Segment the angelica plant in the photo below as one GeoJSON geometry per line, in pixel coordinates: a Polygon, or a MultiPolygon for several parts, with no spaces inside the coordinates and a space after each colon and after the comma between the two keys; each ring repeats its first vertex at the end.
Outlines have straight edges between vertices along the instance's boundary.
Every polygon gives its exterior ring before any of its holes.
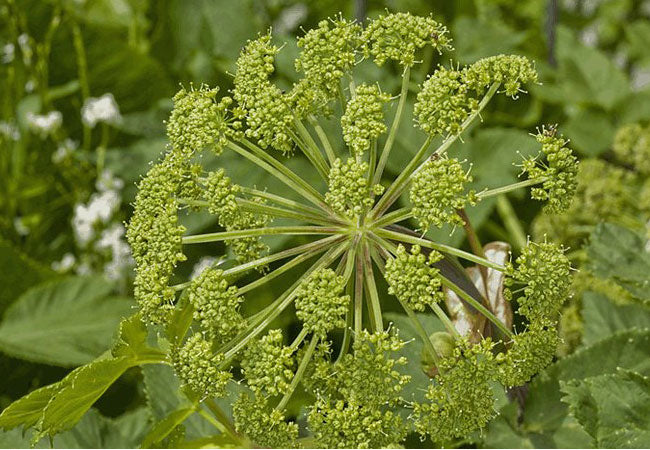
{"type": "MultiPolygon", "coordinates": [[[[141,180],[127,234],[136,264],[135,295],[139,308],[136,320],[156,330],[165,329],[164,345],[145,361],[172,364],[188,398],[212,410],[211,422],[238,445],[254,444],[267,447],[299,447],[306,435],[316,446],[372,448],[400,445],[411,430],[442,444],[478,431],[495,415],[491,383],[496,380],[507,387],[521,385],[546,366],[553,355],[559,308],[567,295],[569,263],[559,245],[530,242],[518,259],[505,265],[487,259],[477,241],[470,252],[425,238],[427,230],[449,224],[474,232],[464,209],[492,196],[527,187],[554,212],[567,208],[576,186],[576,158],[553,128],[541,128],[535,137],[541,145],[539,157],[522,162],[527,179],[512,185],[480,190],[470,189],[470,164],[457,158],[452,147],[498,93],[514,99],[538,78],[532,62],[520,56],[498,55],[467,66],[440,66],[411,94],[411,70],[418,62],[418,51],[428,46],[441,53],[452,48],[448,30],[432,18],[401,13],[383,15],[364,26],[340,17],[322,21],[297,41],[300,52],[294,66],[303,76],[289,91],[273,84],[274,61],[281,48],[268,33],[248,42],[240,54],[230,96],[207,86],[182,88],[174,98],[174,108],[167,123],[169,149],[141,180]],[[432,359],[431,379],[423,398],[408,397],[403,390],[410,380],[402,350],[413,343],[400,340],[399,330],[385,321],[381,311],[394,302],[402,309],[432,359]],[[525,320],[515,330],[496,317],[480,291],[468,287],[458,259],[506,273],[509,297],[525,320]],[[176,282],[176,275],[189,247],[222,241],[229,249],[222,267],[210,267],[193,280],[176,282]],[[241,164],[260,167],[283,186],[282,190],[234,183],[226,168],[205,165],[207,151],[219,161],[227,151],[241,158],[241,164]],[[412,97],[415,125],[421,132],[421,142],[394,179],[385,170],[412,97]],[[468,312],[487,320],[484,337],[477,342],[456,330],[443,306],[446,291],[455,292],[468,312]],[[357,66],[364,64],[398,67],[402,86],[394,96],[381,86],[358,81],[357,66]],[[254,314],[244,315],[242,306],[273,280],[291,272],[293,280],[280,295],[254,314]],[[239,365],[247,390],[233,405],[234,426],[214,403],[240,375],[232,369],[239,365]],[[182,219],[197,211],[214,215],[220,228],[206,234],[188,234],[182,219]],[[299,387],[311,392],[306,429],[300,429],[287,408],[299,387]],[[445,352],[427,334],[415,311],[437,316],[448,329],[445,352]],[[305,158],[327,187],[323,192],[285,164],[287,158],[305,158]],[[268,330],[270,323],[293,307],[301,328],[290,340],[282,330],[268,330]],[[268,237],[305,235],[309,242],[272,251],[268,237]],[[339,125],[338,137],[325,130],[325,121],[339,125]],[[389,290],[384,293],[379,277],[385,278],[389,290]]],[[[57,431],[40,426],[41,433],[57,431]]]]}

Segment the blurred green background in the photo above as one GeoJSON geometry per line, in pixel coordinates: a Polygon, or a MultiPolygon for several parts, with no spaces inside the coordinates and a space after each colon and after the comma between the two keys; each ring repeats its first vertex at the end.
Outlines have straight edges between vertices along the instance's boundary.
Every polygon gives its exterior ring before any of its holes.
{"type": "MultiPolygon", "coordinates": [[[[523,54],[534,60],[542,81],[516,102],[501,97],[484,114],[482,127],[470,131],[457,151],[477,162],[472,173],[478,186],[497,186],[516,181],[521,156],[538,151],[528,134],[543,124],[557,124],[581,158],[613,162],[612,146],[620,126],[650,121],[650,0],[465,0],[459,1],[405,0],[368,1],[315,0],[0,0],[0,315],[0,409],[35,388],[61,379],[70,369],[94,359],[109,348],[118,320],[132,311],[132,265],[123,234],[139,179],[165,147],[164,121],[171,108],[171,98],[181,85],[204,83],[229,90],[236,57],[244,43],[270,27],[277,41],[287,43],[277,62],[276,83],[287,87],[298,78],[293,67],[296,37],[325,18],[338,13],[363,20],[388,10],[433,16],[450,28],[455,50],[441,56],[428,52],[415,70],[413,91],[438,64],[469,64],[483,57],[501,53],[523,54]]],[[[503,416],[467,446],[496,446],[557,447],[594,444],[559,402],[558,373],[585,363],[577,360],[550,371],[554,385],[533,388],[533,406],[524,413],[503,398],[503,416]]],[[[148,415],[137,416],[147,403],[140,371],[132,370],[114,385],[79,426],[89,428],[55,439],[55,447],[131,446],[149,425],[148,415]]],[[[603,288],[610,297],[583,305],[584,286],[576,289],[576,300],[569,304],[562,358],[579,347],[628,328],[650,326],[646,294],[625,286],[632,300],[603,288]],[[597,322],[613,315],[624,317],[616,326],[597,322]]],[[[470,216],[483,241],[509,240],[518,248],[530,233],[541,206],[521,194],[483,202],[470,216]]],[[[604,280],[624,277],[605,264],[612,256],[597,246],[622,235],[620,231],[599,228],[590,248],[582,247],[600,219],[593,214],[586,219],[585,232],[570,242],[573,262],[604,280]]],[[[630,252],[619,257],[640,274],[633,281],[642,284],[650,260],[643,252],[648,212],[633,206],[605,220],[629,227],[629,238],[617,247],[630,252]]],[[[416,131],[407,130],[398,137],[396,156],[387,169],[396,174],[417,147],[416,131]]],[[[207,257],[218,257],[224,250],[216,245],[194,249],[181,271],[185,279],[207,257]]],[[[398,89],[399,78],[386,71],[366,74],[392,93],[398,89]]],[[[262,185],[268,184],[264,174],[235,165],[233,178],[245,177],[262,185]]],[[[19,432],[0,433],[0,447],[27,445],[19,432]]],[[[186,224],[192,232],[216,228],[214,219],[203,217],[186,224]]],[[[430,237],[463,245],[463,234],[444,229],[430,237]]],[[[266,297],[252,299],[250,309],[274,296],[272,285],[266,297]]],[[[589,365],[604,366],[596,357],[588,353],[589,365]]],[[[637,185],[647,179],[647,174],[633,173],[637,185]]],[[[280,325],[291,327],[291,318],[281,318],[280,325]]],[[[647,360],[647,348],[634,356],[647,360]]],[[[628,172],[636,168],[620,164],[628,172]]]]}

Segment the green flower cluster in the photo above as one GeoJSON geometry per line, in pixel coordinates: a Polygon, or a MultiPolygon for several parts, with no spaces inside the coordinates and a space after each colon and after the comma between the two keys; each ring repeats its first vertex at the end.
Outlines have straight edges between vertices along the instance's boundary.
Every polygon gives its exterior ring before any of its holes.
{"type": "Polygon", "coordinates": [[[321,94],[317,95],[329,101],[338,95],[341,78],[352,69],[356,61],[356,55],[360,42],[361,27],[357,24],[338,17],[339,18],[320,21],[318,27],[310,30],[302,37],[298,39],[297,44],[302,50],[299,56],[295,61],[296,70],[305,74],[303,81],[310,88],[321,94]]]}
{"type": "Polygon", "coordinates": [[[341,118],[341,123],[344,141],[350,149],[353,155],[359,155],[370,148],[372,144],[381,135],[386,132],[387,128],[384,121],[383,105],[390,100],[390,95],[381,92],[379,86],[375,85],[370,85],[362,84],[355,88],[355,94],[347,104],[345,112],[341,118]]]}
{"type": "Polygon", "coordinates": [[[245,120],[246,129],[243,134],[250,139],[256,139],[259,146],[263,148],[271,147],[287,154],[292,151],[293,145],[287,130],[293,121],[293,115],[281,90],[269,80],[274,70],[274,60],[279,48],[272,44],[270,34],[266,34],[255,40],[249,42],[241,53],[236,63],[237,69],[234,79],[233,96],[238,106],[233,113],[237,119],[245,120]]]}
{"type": "Polygon", "coordinates": [[[435,158],[426,162],[423,168],[415,175],[410,189],[409,196],[412,206],[413,216],[418,219],[421,230],[428,230],[432,225],[440,228],[443,224],[464,225],[464,221],[457,212],[468,204],[476,205],[477,199],[474,189],[465,193],[465,185],[473,181],[472,177],[464,170],[460,162],[455,158],[435,158]]]}
{"type": "Polygon", "coordinates": [[[233,415],[237,432],[242,433],[247,436],[262,447],[271,448],[298,448],[298,426],[294,423],[285,421],[284,414],[276,409],[270,409],[265,399],[259,396],[251,397],[248,393],[243,393],[233,405],[233,415]]]}
{"type": "Polygon", "coordinates": [[[566,147],[567,141],[561,137],[555,137],[556,132],[554,128],[543,128],[536,136],[537,141],[542,145],[542,152],[546,157],[546,164],[539,164],[536,158],[531,158],[524,161],[523,166],[523,172],[528,174],[529,179],[543,179],[541,186],[531,188],[531,197],[537,200],[548,201],[544,208],[546,212],[559,213],[564,211],[570,206],[577,187],[578,160],[570,149],[566,147]]]}
{"type": "Polygon", "coordinates": [[[492,352],[493,342],[487,338],[475,345],[463,340],[458,341],[453,353],[440,361],[438,368],[439,372],[429,386],[425,396],[429,402],[413,404],[413,414],[415,421],[415,429],[422,435],[428,435],[436,442],[444,443],[456,438],[463,437],[484,427],[496,414],[490,382],[496,377],[496,363],[492,352]]]}
{"type": "MultiPolygon", "coordinates": [[[[237,196],[240,192],[240,187],[232,182],[223,169],[219,169],[208,174],[204,196],[208,203],[208,211],[217,216],[219,225],[230,231],[265,227],[270,221],[270,217],[263,214],[255,214],[241,209],[237,202],[237,196]]],[[[257,259],[264,253],[268,251],[268,246],[262,242],[259,236],[227,240],[239,262],[247,262],[257,259]]],[[[262,201],[260,198],[254,201],[262,201]]]]}
{"type": "Polygon", "coordinates": [[[229,285],[228,281],[224,278],[222,270],[207,268],[197,277],[193,280],[189,289],[188,299],[194,310],[193,317],[199,324],[203,332],[212,340],[220,343],[224,343],[236,335],[245,326],[246,322],[239,312],[239,306],[243,299],[239,296],[237,287],[229,285]]]}
{"type": "Polygon", "coordinates": [[[318,445],[328,448],[384,448],[394,446],[403,440],[407,431],[402,419],[390,408],[402,402],[401,393],[404,387],[410,381],[410,376],[403,375],[397,368],[406,364],[406,359],[402,357],[394,358],[393,354],[400,351],[405,344],[395,331],[385,331],[374,333],[363,330],[355,339],[352,353],[347,353],[340,362],[329,366],[329,372],[317,371],[324,379],[314,384],[327,387],[323,392],[316,392],[317,400],[309,413],[308,419],[309,427],[314,434],[318,445]]]}
{"type": "Polygon", "coordinates": [[[271,396],[286,393],[294,374],[292,369],[294,365],[293,350],[283,344],[283,334],[281,329],[270,330],[267,335],[249,345],[244,353],[241,363],[243,374],[247,381],[248,386],[259,396],[264,392],[271,396]]]}
{"type": "Polygon", "coordinates": [[[335,161],[330,170],[328,185],[328,191],[325,197],[326,202],[337,212],[349,218],[353,218],[359,215],[366,209],[373,205],[373,201],[371,196],[371,192],[378,195],[383,192],[383,187],[379,185],[374,185],[371,189],[368,177],[368,163],[364,162],[358,162],[350,157],[344,165],[339,158],[335,161]]]}
{"type": "Polygon", "coordinates": [[[633,167],[639,173],[643,175],[650,175],[650,124],[645,126],[638,123],[624,125],[617,132],[614,140],[613,149],[616,156],[620,161],[633,167]]]}
{"type": "Polygon", "coordinates": [[[216,397],[222,397],[226,394],[225,386],[232,377],[230,372],[218,369],[220,365],[224,360],[224,355],[212,353],[212,344],[199,333],[195,333],[189,337],[183,346],[172,353],[172,363],[176,373],[181,382],[182,386],[201,399],[216,397]]]}
{"type": "Polygon", "coordinates": [[[481,94],[493,84],[497,83],[504,86],[506,95],[515,98],[521,90],[521,85],[525,83],[532,83],[537,82],[537,73],[532,62],[523,56],[513,55],[499,55],[488,57],[480,60],[468,67],[464,75],[465,82],[474,90],[478,93],[481,94]]]}
{"type": "Polygon", "coordinates": [[[409,253],[404,246],[400,244],[397,249],[395,258],[387,260],[385,277],[389,285],[389,294],[394,295],[412,310],[425,312],[426,306],[442,301],[444,297],[439,276],[439,270],[431,265],[442,259],[442,255],[436,251],[431,251],[428,257],[422,253],[420,245],[413,245],[409,253]]]}
{"type": "MultiPolygon", "coordinates": [[[[523,295],[517,298],[519,306],[518,312],[523,315],[532,323],[543,325],[554,325],[557,321],[561,306],[568,297],[571,283],[570,272],[570,263],[562,248],[556,244],[530,242],[522,251],[521,255],[516,259],[517,269],[509,262],[507,271],[509,276],[505,281],[506,286],[524,285],[523,295]]],[[[507,288],[504,293],[508,299],[512,299],[513,293],[507,288]]]]}
{"type": "Polygon", "coordinates": [[[173,147],[199,151],[210,146],[218,155],[222,152],[227,140],[228,126],[225,118],[227,109],[233,101],[230,97],[222,97],[217,103],[216,98],[219,88],[210,89],[202,84],[197,91],[192,86],[189,91],[183,88],[173,97],[174,107],[167,125],[167,134],[173,147]]]}
{"type": "Polygon", "coordinates": [[[350,297],[342,294],[347,280],[330,269],[320,269],[312,274],[309,278],[297,291],[295,301],[297,319],[302,321],[305,329],[320,336],[325,337],[328,332],[336,328],[343,328],[346,324],[343,318],[348,309],[350,297]]]}
{"type": "Polygon", "coordinates": [[[451,41],[449,37],[447,28],[437,22],[431,17],[414,16],[409,13],[394,13],[380,16],[369,23],[362,33],[361,41],[363,42],[362,50],[366,58],[372,57],[377,65],[381,66],[388,60],[393,60],[405,67],[412,67],[415,63],[416,51],[428,45],[439,51],[446,49],[451,49],[451,41]]]}

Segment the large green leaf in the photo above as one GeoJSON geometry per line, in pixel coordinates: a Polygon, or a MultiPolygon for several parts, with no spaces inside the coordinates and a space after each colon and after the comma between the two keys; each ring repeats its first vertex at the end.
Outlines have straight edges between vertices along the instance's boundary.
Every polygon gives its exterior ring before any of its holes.
{"type": "Polygon", "coordinates": [[[563,126],[563,130],[571,140],[572,147],[586,155],[593,156],[597,156],[610,148],[614,138],[615,130],[612,117],[602,112],[588,109],[578,113],[569,119],[567,123],[563,126]]]}
{"type": "Polygon", "coordinates": [[[635,372],[619,369],[616,373],[598,376],[579,381],[575,380],[562,385],[562,390],[566,395],[562,400],[569,405],[571,412],[594,439],[595,446],[599,448],[641,448],[650,446],[650,379],[635,372]]]}
{"type": "Polygon", "coordinates": [[[28,428],[34,426],[42,416],[42,412],[53,397],[62,387],[60,383],[56,383],[38,389],[19,399],[4,409],[0,415],[0,428],[8,430],[21,426],[28,428]]]}
{"type": "Polygon", "coordinates": [[[642,250],[647,242],[645,237],[629,229],[612,224],[605,223],[598,225],[592,234],[587,250],[590,269],[595,275],[601,278],[614,280],[636,297],[646,301],[650,300],[650,254],[642,250]]]}
{"type": "Polygon", "coordinates": [[[0,350],[12,356],[33,361],[62,366],[75,366],[89,362],[107,350],[110,346],[113,334],[121,319],[132,312],[132,303],[129,299],[117,297],[107,297],[113,286],[101,277],[70,277],[39,285],[28,291],[15,302],[6,312],[0,328],[0,350]]]}
{"type": "Polygon", "coordinates": [[[584,345],[590,345],[607,336],[617,332],[632,328],[650,328],[650,309],[644,306],[635,304],[627,305],[616,305],[605,296],[597,293],[587,292],[582,296],[582,317],[584,325],[583,337],[582,341],[584,345]]]}

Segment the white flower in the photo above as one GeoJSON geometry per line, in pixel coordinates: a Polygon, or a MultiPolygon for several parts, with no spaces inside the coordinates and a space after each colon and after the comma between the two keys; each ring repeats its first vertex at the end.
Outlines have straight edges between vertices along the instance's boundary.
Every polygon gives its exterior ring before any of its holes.
{"type": "Polygon", "coordinates": [[[30,79],[25,84],[25,90],[27,93],[31,93],[33,92],[35,88],[35,84],[34,80],[30,79]]]}
{"type": "Polygon", "coordinates": [[[129,245],[124,241],[125,229],[122,224],[117,223],[103,231],[101,237],[95,245],[98,250],[109,249],[112,257],[111,261],[104,266],[104,273],[110,279],[115,280],[120,279],[126,268],[133,266],[134,262],[132,258],[129,245]]]}
{"type": "Polygon", "coordinates": [[[120,190],[123,188],[124,184],[123,180],[114,176],[112,172],[108,169],[105,169],[97,180],[96,183],[96,189],[100,192],[104,192],[110,190],[120,190]]]}
{"type": "Polygon", "coordinates": [[[16,231],[19,235],[24,236],[28,235],[30,233],[30,229],[29,228],[22,217],[15,217],[13,223],[14,221],[14,227],[16,231]]]}
{"type": "Polygon", "coordinates": [[[96,98],[88,98],[85,102],[81,110],[82,120],[87,126],[93,127],[100,122],[104,122],[110,124],[116,124],[121,121],[121,117],[118,106],[112,94],[108,93],[100,97],[96,98]]]}
{"type": "Polygon", "coordinates": [[[68,271],[75,265],[76,259],[74,255],[70,253],[63,254],[62,260],[52,262],[51,267],[54,271],[63,273],[68,271]]]}
{"type": "Polygon", "coordinates": [[[10,140],[17,141],[20,139],[20,132],[16,126],[11,123],[4,121],[0,121],[0,135],[9,138],[10,140]]]}
{"type": "Polygon", "coordinates": [[[62,125],[62,114],[58,111],[52,111],[44,115],[40,115],[29,112],[26,115],[27,122],[30,129],[37,134],[44,138],[56,131],[62,125]]]}
{"type": "Polygon", "coordinates": [[[102,193],[96,193],[92,195],[88,204],[77,204],[74,209],[73,226],[73,230],[79,246],[85,246],[93,239],[94,235],[95,225],[108,222],[119,207],[121,202],[119,194],[117,191],[110,190],[102,193]]]}
{"type": "Polygon", "coordinates": [[[2,48],[2,56],[0,59],[3,64],[7,64],[11,63],[14,59],[15,55],[15,48],[14,44],[10,43],[6,43],[2,48]]]}
{"type": "Polygon", "coordinates": [[[51,158],[53,163],[57,164],[68,158],[77,148],[78,144],[73,140],[68,138],[62,144],[58,146],[57,150],[53,153],[51,158]]]}

